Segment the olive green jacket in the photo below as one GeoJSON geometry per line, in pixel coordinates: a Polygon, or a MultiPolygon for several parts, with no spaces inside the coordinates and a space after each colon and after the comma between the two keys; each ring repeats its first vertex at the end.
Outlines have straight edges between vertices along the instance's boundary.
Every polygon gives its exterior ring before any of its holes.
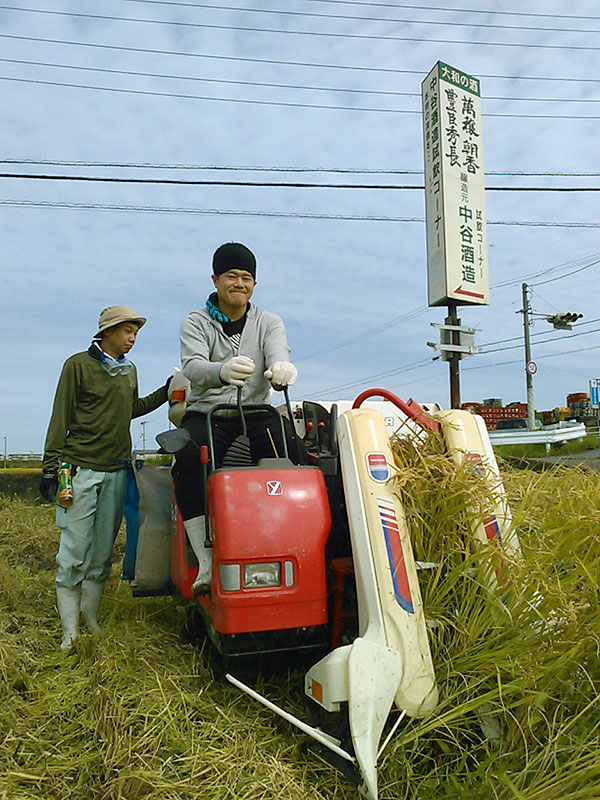
{"type": "Polygon", "coordinates": [[[125,375],[110,376],[98,358],[91,354],[91,350],[75,354],[66,360],[59,379],[44,448],[43,472],[51,472],[57,468],[59,461],[66,461],[72,464],[98,471],[115,471],[124,467],[124,460],[131,455],[130,423],[132,419],[153,411],[168,400],[165,385],[144,398],[138,398],[137,373],[135,369],[125,375]]]}

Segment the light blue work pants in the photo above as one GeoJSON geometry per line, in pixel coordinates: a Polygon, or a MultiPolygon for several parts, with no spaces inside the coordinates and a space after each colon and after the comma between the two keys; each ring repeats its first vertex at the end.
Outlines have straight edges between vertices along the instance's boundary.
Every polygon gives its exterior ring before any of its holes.
{"type": "Polygon", "coordinates": [[[109,576],[112,560],[113,545],[121,523],[126,477],[126,469],[109,472],[100,472],[79,467],[73,479],[74,501],[69,508],[56,507],[56,524],[61,530],[60,544],[56,560],[58,567],[56,581],[57,587],[74,588],[84,580],[104,583],[109,576]]]}

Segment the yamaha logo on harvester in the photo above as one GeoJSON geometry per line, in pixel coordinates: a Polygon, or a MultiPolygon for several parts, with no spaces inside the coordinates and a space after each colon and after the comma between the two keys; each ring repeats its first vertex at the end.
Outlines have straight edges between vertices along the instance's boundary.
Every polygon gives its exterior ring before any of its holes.
{"type": "Polygon", "coordinates": [[[267,494],[270,496],[283,495],[283,489],[282,482],[278,480],[272,480],[266,482],[267,494]]]}

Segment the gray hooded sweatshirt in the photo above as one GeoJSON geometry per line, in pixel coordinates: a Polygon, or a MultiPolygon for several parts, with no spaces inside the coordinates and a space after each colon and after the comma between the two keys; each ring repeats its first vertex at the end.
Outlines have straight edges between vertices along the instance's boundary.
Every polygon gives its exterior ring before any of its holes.
{"type": "Polygon", "coordinates": [[[237,387],[222,382],[219,375],[223,363],[235,355],[246,356],[254,360],[255,370],[245,382],[241,393],[244,403],[268,403],[271,383],[262,374],[277,361],[289,361],[290,352],[282,320],[276,315],[249,304],[246,321],[241,336],[239,349],[236,353],[231,339],[223,332],[221,324],[213,319],[205,309],[192,312],[184,319],[180,329],[181,356],[183,373],[191,381],[191,389],[187,403],[187,410],[206,413],[217,404],[236,404],[237,387]]]}

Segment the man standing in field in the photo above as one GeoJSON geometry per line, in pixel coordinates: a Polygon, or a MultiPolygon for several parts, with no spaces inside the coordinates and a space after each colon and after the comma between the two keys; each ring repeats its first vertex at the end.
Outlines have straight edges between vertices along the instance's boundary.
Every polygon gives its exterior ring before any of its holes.
{"type": "Polygon", "coordinates": [[[130,421],[153,410],[167,401],[167,387],[163,386],[144,398],[139,398],[136,368],[127,356],[135,342],[138,331],[147,321],[128,306],[111,306],[101,311],[98,330],[89,349],[67,358],[60,375],[45,443],[40,491],[46,500],[53,503],[56,497],[58,467],[71,470],[74,498],[68,507],[56,506],[56,524],[61,530],[60,546],[56,559],[58,566],[56,581],[57,603],[62,625],[61,649],[68,650],[79,633],[80,612],[90,630],[98,630],[97,614],[105,582],[110,572],[113,544],[121,522],[126,475],[126,463],[131,453],[130,421]]]}
{"type": "MultiPolygon", "coordinates": [[[[276,314],[262,310],[250,302],[256,283],[256,260],[254,254],[242,244],[233,242],[221,245],[212,256],[212,280],[216,291],[211,294],[202,310],[190,313],[183,322],[180,331],[182,370],[191,383],[187,401],[187,410],[181,426],[189,431],[193,442],[178,454],[173,472],[176,497],[186,532],[200,565],[198,575],[193,587],[194,592],[207,591],[210,580],[210,551],[203,547],[205,533],[203,485],[199,446],[207,443],[207,413],[217,404],[236,404],[238,388],[245,404],[263,404],[268,402],[272,384],[281,387],[293,384],[297,376],[297,370],[289,360],[289,349],[283,322],[276,314]]],[[[253,462],[281,453],[281,437],[277,426],[263,416],[249,415],[247,422],[253,462]]],[[[214,422],[213,437],[217,466],[221,462],[229,446],[242,431],[238,414],[228,412],[228,416],[221,416],[214,422]]]]}

